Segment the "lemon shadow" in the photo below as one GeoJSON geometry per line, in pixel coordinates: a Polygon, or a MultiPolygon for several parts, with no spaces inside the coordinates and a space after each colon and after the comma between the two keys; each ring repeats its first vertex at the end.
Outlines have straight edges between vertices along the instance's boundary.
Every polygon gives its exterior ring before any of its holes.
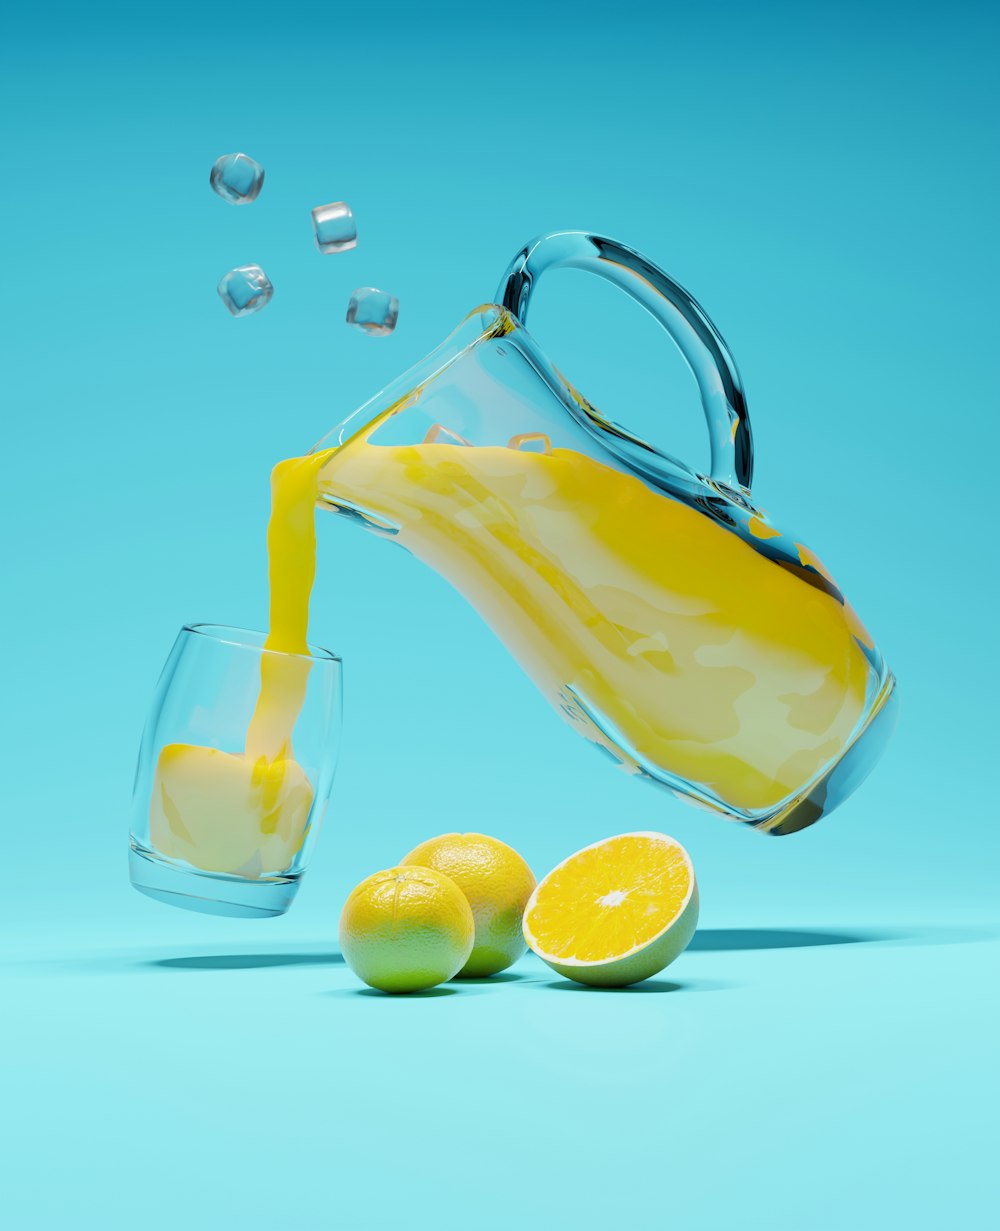
{"type": "Polygon", "coordinates": [[[451,982],[463,987],[489,986],[495,984],[530,981],[530,976],[505,970],[489,976],[456,976],[451,982]]]}
{"type": "Polygon", "coordinates": [[[322,993],[322,995],[340,997],[363,997],[381,999],[387,1001],[408,1001],[432,998],[440,998],[459,994],[459,989],[454,987],[441,985],[424,990],[405,993],[389,993],[367,986],[355,988],[339,989],[322,993]]]}
{"type": "Polygon", "coordinates": [[[569,980],[548,981],[542,985],[546,988],[555,991],[568,991],[584,993],[601,993],[663,994],[684,990],[685,985],[673,982],[653,979],[622,987],[602,987],[584,984],[569,980]]]}
{"type": "Polygon", "coordinates": [[[547,990],[602,993],[663,994],[679,992],[721,991],[730,989],[737,985],[715,980],[691,980],[680,982],[652,978],[644,981],[620,987],[605,987],[580,983],[569,979],[560,979],[541,982],[537,985],[547,990]]]}

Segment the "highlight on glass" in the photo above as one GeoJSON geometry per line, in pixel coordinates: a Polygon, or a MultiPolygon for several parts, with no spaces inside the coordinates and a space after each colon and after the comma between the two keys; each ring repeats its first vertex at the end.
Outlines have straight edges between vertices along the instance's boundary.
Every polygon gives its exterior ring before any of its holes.
{"type": "Polygon", "coordinates": [[[283,914],[292,903],[311,856],[330,795],[339,744],[342,703],[342,663],[336,655],[311,644],[301,653],[276,648],[263,633],[211,624],[193,624],[182,627],[161,673],[143,734],[134,785],[129,850],[130,879],[135,888],[154,899],[186,909],[219,915],[260,918],[283,914]]]}

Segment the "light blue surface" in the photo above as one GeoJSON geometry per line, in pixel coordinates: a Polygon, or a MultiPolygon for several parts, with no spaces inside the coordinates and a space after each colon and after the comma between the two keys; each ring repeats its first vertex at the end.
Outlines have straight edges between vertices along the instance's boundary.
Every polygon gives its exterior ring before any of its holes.
{"type": "MultiPolygon", "coordinates": [[[[2,1217],[12,1228],[256,1228],[761,1227],[784,1231],[988,1225],[997,1080],[997,865],[993,480],[997,450],[994,20],[984,5],[621,5],[588,19],[568,3],[481,13],[466,5],[337,9],[294,4],[23,9],[0,39],[4,160],[4,778],[2,1217]],[[263,543],[270,464],[306,446],[433,345],[494,288],[511,255],[534,233],[562,226],[602,230],[649,254],[702,300],[734,351],[747,384],[759,458],[758,499],[820,553],[868,624],[901,681],[903,720],[877,774],[834,818],[787,840],[737,830],[618,775],[554,717],[487,632],[435,576],[390,546],[328,519],[322,526],[312,637],[345,657],[345,738],[328,827],[291,915],[243,925],[167,911],[131,891],[124,871],[129,794],[142,717],[177,627],[193,618],[261,627],[266,614],[263,543]],[[364,994],[334,954],[338,910],[351,885],[433,833],[453,828],[491,831],[519,848],[539,873],[582,844],[623,829],[662,828],[689,846],[702,884],[704,932],[651,992],[572,992],[526,959],[514,979],[406,1001],[364,994]],[[260,160],[268,176],[258,202],[233,210],[207,184],[213,159],[239,149],[260,160]],[[269,272],[275,299],[256,317],[230,319],[214,290],[225,270],[255,261],[269,272]],[[364,284],[400,297],[395,335],[376,341],[344,326],[347,297],[364,284]],[[310,208],[346,199],[358,219],[358,249],[321,257],[312,239],[310,208]],[[800,944],[822,930],[857,940],[800,944]]],[[[559,367],[603,409],[699,463],[708,452],[694,392],[655,326],[611,290],[569,273],[542,290],[530,326],[559,367]]]]}

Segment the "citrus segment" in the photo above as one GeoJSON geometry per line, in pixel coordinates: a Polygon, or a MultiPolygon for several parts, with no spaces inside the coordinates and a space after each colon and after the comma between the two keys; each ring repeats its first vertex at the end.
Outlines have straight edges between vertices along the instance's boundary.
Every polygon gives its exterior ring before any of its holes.
{"type": "Polygon", "coordinates": [[[442,872],[455,882],[468,899],[475,922],[475,943],[468,960],[458,977],[487,977],[507,968],[525,952],[525,942],[522,931],[522,915],[536,881],[528,864],[514,849],[497,839],[480,833],[448,833],[429,840],[414,848],[401,862],[402,866],[420,865],[442,872]]]}
{"type": "Polygon", "coordinates": [[[656,975],[685,949],[695,931],[698,914],[698,893],[693,867],[684,847],[666,835],[649,831],[614,836],[586,847],[561,863],[538,884],[526,907],[522,928],[528,946],[556,971],[579,982],[607,986],[622,986],[656,975]]]}
{"type": "Polygon", "coordinates": [[[426,867],[396,867],[377,873],[360,883],[348,897],[341,916],[339,934],[341,951],[351,970],[370,986],[389,992],[410,992],[424,990],[454,977],[466,963],[473,946],[475,928],[471,909],[462,891],[446,875],[426,867]]]}

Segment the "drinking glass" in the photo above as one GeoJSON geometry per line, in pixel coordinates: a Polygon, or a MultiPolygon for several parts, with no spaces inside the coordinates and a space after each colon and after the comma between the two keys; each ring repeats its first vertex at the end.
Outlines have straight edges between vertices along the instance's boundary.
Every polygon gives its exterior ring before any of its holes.
{"type": "Polygon", "coordinates": [[[336,655],[311,644],[303,655],[266,648],[264,633],[211,624],[193,624],[182,627],[161,674],[143,734],[134,785],[129,850],[130,879],[136,890],[167,904],[211,914],[260,919],[283,914],[293,902],[313,849],[332,785],[339,742],[342,699],[342,663],[336,655]]]}

